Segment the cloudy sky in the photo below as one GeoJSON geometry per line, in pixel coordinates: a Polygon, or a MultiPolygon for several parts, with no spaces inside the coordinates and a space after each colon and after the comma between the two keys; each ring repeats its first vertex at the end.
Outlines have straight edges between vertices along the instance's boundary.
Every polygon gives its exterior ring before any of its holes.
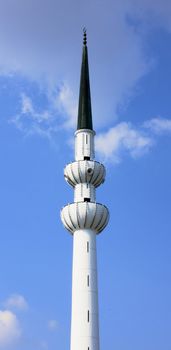
{"type": "Polygon", "coordinates": [[[107,170],[106,183],[98,190],[97,199],[109,207],[111,216],[109,225],[98,239],[99,293],[101,350],[170,350],[171,342],[171,282],[170,277],[171,259],[170,252],[171,212],[170,208],[171,190],[170,182],[171,176],[171,106],[170,102],[171,82],[171,2],[167,0],[96,0],[92,1],[44,0],[0,0],[0,158],[1,162],[0,181],[0,240],[1,244],[0,267],[0,350],[69,350],[71,295],[72,239],[64,229],[60,221],[60,208],[73,199],[73,192],[65,182],[63,176],[64,165],[73,160],[73,137],[76,123],[82,43],[82,27],[87,26],[93,117],[96,134],[96,158],[104,162],[107,170]]]}

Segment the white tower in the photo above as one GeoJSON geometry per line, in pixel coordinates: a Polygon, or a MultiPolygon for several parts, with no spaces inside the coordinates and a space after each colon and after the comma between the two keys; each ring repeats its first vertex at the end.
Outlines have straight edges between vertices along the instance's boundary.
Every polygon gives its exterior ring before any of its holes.
{"type": "Polygon", "coordinates": [[[93,131],[92,120],[90,90],[86,33],[84,30],[84,33],[80,87],[77,131],[75,133],[75,161],[66,166],[64,172],[64,176],[66,180],[74,189],[74,203],[69,204],[62,209],[61,214],[61,218],[65,228],[73,234],[74,243],[73,250],[72,296],[71,344],[70,350],[100,350],[99,342],[98,297],[97,272],[96,245],[96,235],[100,233],[108,223],[109,215],[108,209],[103,205],[96,202],[96,187],[103,183],[105,178],[105,169],[102,164],[94,160],[94,140],[95,132],[93,131]]]}

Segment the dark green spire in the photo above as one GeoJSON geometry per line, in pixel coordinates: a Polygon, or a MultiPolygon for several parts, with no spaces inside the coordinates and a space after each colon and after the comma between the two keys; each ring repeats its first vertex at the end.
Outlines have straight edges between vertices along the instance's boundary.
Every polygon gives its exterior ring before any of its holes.
{"type": "Polygon", "coordinates": [[[77,130],[82,129],[88,129],[93,130],[92,120],[91,101],[90,87],[89,74],[88,57],[87,40],[86,31],[84,28],[83,33],[84,31],[83,40],[82,63],[81,70],[80,86],[79,99],[78,117],[77,130]]]}

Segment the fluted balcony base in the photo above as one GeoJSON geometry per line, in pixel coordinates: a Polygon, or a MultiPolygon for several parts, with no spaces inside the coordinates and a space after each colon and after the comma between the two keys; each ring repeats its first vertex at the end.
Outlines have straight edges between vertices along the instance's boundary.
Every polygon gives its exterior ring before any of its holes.
{"type": "Polygon", "coordinates": [[[106,206],[103,205],[98,203],[90,202],[78,202],[76,203],[68,204],[68,205],[64,207],[61,211],[61,219],[65,228],[73,234],[76,230],[83,229],[90,229],[94,230],[97,234],[101,232],[106,226],[109,220],[109,212],[106,206]]]}

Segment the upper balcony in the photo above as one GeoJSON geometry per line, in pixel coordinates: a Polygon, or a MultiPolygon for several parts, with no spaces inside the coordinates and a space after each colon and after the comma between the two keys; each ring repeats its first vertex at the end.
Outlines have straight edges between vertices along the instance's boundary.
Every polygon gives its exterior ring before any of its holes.
{"type": "Polygon", "coordinates": [[[104,182],[106,173],[104,165],[96,161],[90,160],[83,160],[81,161],[76,161],[69,164],[65,167],[64,172],[64,176],[67,182],[73,187],[74,187],[79,184],[84,183],[88,183],[96,187],[97,187],[104,182]]]}

